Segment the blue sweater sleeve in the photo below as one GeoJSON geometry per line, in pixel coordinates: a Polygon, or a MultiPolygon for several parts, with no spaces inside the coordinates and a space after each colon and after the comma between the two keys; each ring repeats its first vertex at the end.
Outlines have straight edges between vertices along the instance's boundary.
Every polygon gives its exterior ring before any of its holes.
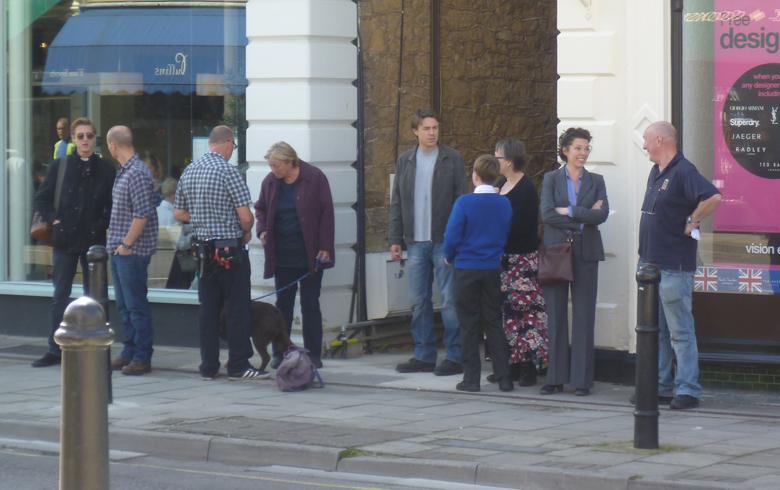
{"type": "Polygon", "coordinates": [[[465,216],[462,210],[461,203],[461,198],[458,198],[454,204],[447,223],[444,236],[444,245],[443,245],[445,257],[448,263],[452,264],[458,249],[463,239],[463,235],[465,226],[465,216]]]}

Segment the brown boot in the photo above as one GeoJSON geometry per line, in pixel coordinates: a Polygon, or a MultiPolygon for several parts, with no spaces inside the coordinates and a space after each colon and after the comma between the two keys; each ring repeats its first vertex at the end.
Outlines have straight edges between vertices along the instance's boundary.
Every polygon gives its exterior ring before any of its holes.
{"type": "Polygon", "coordinates": [[[122,374],[127,375],[134,375],[136,376],[145,374],[151,372],[151,364],[142,362],[132,361],[121,369],[122,374]]]}
{"type": "Polygon", "coordinates": [[[111,361],[111,369],[114,370],[120,370],[124,368],[125,366],[129,365],[131,361],[123,358],[122,357],[118,357],[111,361]]]}

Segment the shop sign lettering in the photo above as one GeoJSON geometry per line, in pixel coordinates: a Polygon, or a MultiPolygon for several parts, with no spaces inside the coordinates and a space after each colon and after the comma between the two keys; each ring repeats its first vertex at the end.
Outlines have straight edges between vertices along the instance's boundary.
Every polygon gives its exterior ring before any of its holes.
{"type": "Polygon", "coordinates": [[[751,21],[756,21],[764,19],[775,22],[780,22],[780,7],[773,10],[772,17],[767,18],[767,13],[760,9],[756,9],[749,13],[744,10],[740,10],[736,9],[732,10],[707,11],[697,12],[688,12],[683,15],[684,22],[728,22],[751,21]]]}
{"type": "Polygon", "coordinates": [[[155,76],[185,76],[187,69],[187,58],[188,56],[183,53],[177,52],[174,58],[174,62],[163,66],[156,66],[154,72],[155,76]]]}

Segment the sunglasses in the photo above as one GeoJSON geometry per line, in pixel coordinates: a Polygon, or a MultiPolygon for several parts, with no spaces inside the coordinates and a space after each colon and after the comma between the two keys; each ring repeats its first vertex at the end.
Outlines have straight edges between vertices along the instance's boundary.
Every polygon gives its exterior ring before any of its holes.
{"type": "Polygon", "coordinates": [[[76,134],[76,138],[79,140],[85,140],[83,139],[91,140],[95,138],[95,134],[90,132],[91,133],[80,133],[76,134]]]}

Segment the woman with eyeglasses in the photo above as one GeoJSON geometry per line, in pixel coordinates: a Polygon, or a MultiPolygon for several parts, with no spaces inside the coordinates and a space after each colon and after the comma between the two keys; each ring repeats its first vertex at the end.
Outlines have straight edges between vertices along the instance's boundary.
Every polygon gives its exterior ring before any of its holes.
{"type": "Polygon", "coordinates": [[[545,396],[562,391],[565,383],[573,386],[577,396],[588,396],[592,388],[594,375],[594,332],[598,279],[598,262],[604,260],[604,250],[598,225],[606,221],[609,211],[606,189],[603,176],[584,169],[591,151],[589,130],[581,128],[569,128],[559,138],[559,154],[565,163],[560,169],[545,173],[541,196],[541,214],[544,224],[544,245],[550,245],[572,240],[573,281],[542,286],[547,308],[549,336],[549,362],[545,384],[539,392],[545,396]],[[569,352],[568,299],[570,289],[572,298],[572,327],[571,352],[569,352]]]}
{"type": "MultiPolygon", "coordinates": [[[[300,159],[293,147],[283,141],[272,144],[265,156],[271,171],[262,182],[259,200],[255,203],[256,233],[265,250],[264,278],[274,278],[277,295],[276,305],[285,319],[289,333],[291,332],[295,299],[299,283],[304,347],[310,352],[313,363],[321,369],[322,333],[322,318],[319,301],[323,270],[334,266],[334,241],[335,227],[333,202],[328,180],[320,169],[300,159]]],[[[277,369],[284,353],[275,351],[271,367],[277,369]]]]}
{"type": "Polygon", "coordinates": [[[535,185],[525,173],[526,157],[524,143],[518,140],[509,138],[501,140],[496,144],[495,151],[503,181],[500,185],[500,193],[509,199],[513,213],[510,231],[502,258],[501,281],[503,320],[504,332],[510,347],[510,376],[521,386],[533,386],[537,379],[537,367],[547,362],[547,318],[543,296],[537,280],[539,239],[538,234],[538,196],[535,185]]]}

